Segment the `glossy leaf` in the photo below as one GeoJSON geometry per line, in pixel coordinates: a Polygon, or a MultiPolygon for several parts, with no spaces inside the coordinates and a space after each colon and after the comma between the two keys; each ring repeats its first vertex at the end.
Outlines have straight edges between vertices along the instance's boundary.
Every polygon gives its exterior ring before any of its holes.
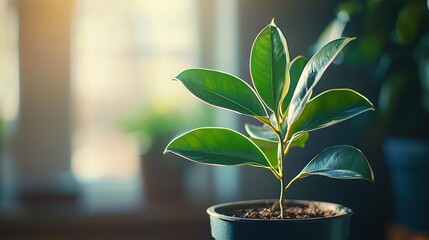
{"type": "Polygon", "coordinates": [[[293,127],[292,133],[303,131],[311,131],[330,126],[343,121],[370,110],[374,110],[372,103],[367,98],[351,89],[332,89],[322,93],[311,100],[305,107],[299,118],[296,122],[293,127]]]}
{"type": "Polygon", "coordinates": [[[248,133],[250,137],[258,139],[267,140],[274,142],[278,142],[278,136],[274,133],[272,129],[266,125],[259,126],[251,124],[245,124],[245,129],[247,133],[248,133]]]}
{"type": "Polygon", "coordinates": [[[241,165],[246,164],[264,167],[270,167],[270,165],[264,154],[253,142],[243,135],[235,131],[224,128],[199,128],[188,132],[172,140],[168,145],[164,153],[171,152],[192,161],[206,164],[217,165],[241,165]]]}
{"type": "Polygon", "coordinates": [[[289,90],[282,103],[282,112],[285,113],[287,109],[288,108],[294,92],[298,83],[300,77],[302,72],[308,61],[305,57],[301,56],[298,56],[291,61],[289,70],[290,74],[290,83],[289,90]]]}
{"type": "Polygon", "coordinates": [[[303,178],[309,176],[316,175],[327,176],[325,177],[344,179],[365,179],[373,183],[374,179],[372,170],[367,160],[360,150],[351,146],[341,145],[331,147],[324,150],[320,153],[307,164],[298,176],[298,178],[303,178]]]}
{"type": "Polygon", "coordinates": [[[180,73],[176,78],[177,80],[181,81],[188,90],[201,100],[209,104],[247,115],[258,116],[268,116],[263,105],[252,88],[242,80],[232,75],[217,71],[205,69],[189,69],[180,73]]]}
{"type": "Polygon", "coordinates": [[[252,140],[263,152],[267,158],[271,165],[274,169],[278,169],[278,146],[277,142],[263,140],[261,139],[251,138],[251,142],[252,140]]]}
{"type": "Polygon", "coordinates": [[[275,112],[278,108],[280,101],[285,88],[288,88],[289,82],[286,72],[286,67],[289,62],[289,55],[285,38],[279,28],[275,25],[273,20],[273,22],[263,29],[256,38],[251,50],[250,67],[252,79],[254,85],[259,95],[268,107],[275,112]]]}
{"type": "Polygon", "coordinates": [[[297,147],[304,148],[307,141],[309,137],[309,133],[307,132],[301,132],[292,138],[292,142],[290,146],[292,148],[297,147]]]}
{"type": "Polygon", "coordinates": [[[297,119],[302,112],[305,106],[310,99],[313,89],[318,82],[325,71],[330,64],[343,48],[349,42],[355,38],[341,38],[332,41],[328,43],[319,50],[314,55],[308,62],[304,68],[300,77],[289,106],[288,116],[287,118],[289,126],[297,119]]]}
{"type": "Polygon", "coordinates": [[[255,118],[265,124],[271,124],[271,122],[270,117],[266,116],[255,116],[255,118]]]}

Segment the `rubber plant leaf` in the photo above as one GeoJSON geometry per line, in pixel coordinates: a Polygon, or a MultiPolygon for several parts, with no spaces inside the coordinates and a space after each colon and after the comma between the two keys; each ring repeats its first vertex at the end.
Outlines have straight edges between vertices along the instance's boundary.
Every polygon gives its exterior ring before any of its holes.
{"type": "Polygon", "coordinates": [[[277,170],[278,168],[278,144],[275,142],[263,140],[261,139],[251,138],[251,142],[252,141],[262,150],[273,168],[277,170]]]}
{"type": "Polygon", "coordinates": [[[292,133],[304,131],[311,131],[322,128],[327,127],[346,120],[364,112],[371,110],[374,110],[374,106],[367,98],[355,91],[350,89],[331,89],[320,94],[308,102],[299,118],[295,123],[293,127],[292,133]]]}
{"type": "Polygon", "coordinates": [[[289,87],[289,78],[286,70],[290,60],[287,44],[284,36],[280,29],[275,25],[274,20],[257,35],[252,47],[250,61],[250,70],[253,83],[259,95],[268,107],[274,112],[278,109],[281,99],[289,87]]]}
{"type": "Polygon", "coordinates": [[[373,172],[367,160],[360,150],[354,147],[345,145],[331,146],[320,153],[307,164],[298,176],[297,178],[303,178],[308,176],[317,175],[341,179],[363,179],[372,182],[374,181],[374,177],[373,172]]]}
{"type": "Polygon", "coordinates": [[[195,162],[213,165],[245,165],[245,164],[263,167],[271,167],[269,162],[263,152],[249,139],[240,133],[230,129],[222,128],[197,128],[177,137],[170,142],[163,153],[170,152],[195,162]]]}
{"type": "Polygon", "coordinates": [[[247,133],[248,133],[250,137],[267,141],[278,142],[278,136],[274,133],[272,129],[266,125],[259,126],[251,124],[245,124],[245,129],[247,133]]]}
{"type": "Polygon", "coordinates": [[[177,80],[181,81],[186,88],[199,99],[209,104],[222,108],[228,109],[241,114],[255,116],[263,116],[267,117],[266,111],[262,103],[255,92],[247,83],[235,76],[225,73],[217,71],[205,69],[189,69],[180,73],[176,78],[177,80]]]}
{"type": "Polygon", "coordinates": [[[289,90],[282,103],[282,112],[285,113],[289,105],[297,85],[302,72],[308,61],[305,57],[301,56],[298,56],[291,61],[289,70],[290,76],[290,83],[289,90]]]}
{"type": "Polygon", "coordinates": [[[294,135],[290,141],[292,141],[290,147],[292,148],[297,147],[304,148],[307,141],[309,137],[309,133],[307,132],[301,132],[295,135],[294,135]]]}
{"type": "Polygon", "coordinates": [[[289,127],[299,116],[302,112],[305,106],[310,99],[313,89],[318,82],[325,71],[330,64],[343,48],[348,43],[355,38],[339,38],[328,43],[318,50],[308,62],[304,68],[300,77],[297,85],[289,105],[289,109],[287,117],[289,127]]]}

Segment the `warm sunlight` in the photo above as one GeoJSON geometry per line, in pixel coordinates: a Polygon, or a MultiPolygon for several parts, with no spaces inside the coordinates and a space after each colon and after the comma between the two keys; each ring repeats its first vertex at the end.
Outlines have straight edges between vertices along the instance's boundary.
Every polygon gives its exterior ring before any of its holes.
{"type": "Polygon", "coordinates": [[[7,121],[12,121],[17,118],[19,106],[19,101],[18,58],[18,33],[17,28],[18,24],[16,12],[11,10],[13,4],[6,0],[0,0],[0,87],[0,119],[7,121]]]}
{"type": "Polygon", "coordinates": [[[73,27],[72,52],[72,74],[75,120],[72,163],[74,175],[82,182],[114,178],[118,179],[131,178],[140,172],[139,144],[134,137],[125,133],[120,126],[120,121],[134,111],[142,111],[149,109],[152,104],[157,104],[167,98],[171,101],[163,106],[173,110],[177,105],[194,100],[183,91],[177,91],[177,86],[168,81],[185,67],[195,66],[198,59],[198,30],[195,0],[185,0],[175,1],[175,8],[168,7],[170,1],[149,0],[115,1],[81,0],[77,1],[73,27]]]}

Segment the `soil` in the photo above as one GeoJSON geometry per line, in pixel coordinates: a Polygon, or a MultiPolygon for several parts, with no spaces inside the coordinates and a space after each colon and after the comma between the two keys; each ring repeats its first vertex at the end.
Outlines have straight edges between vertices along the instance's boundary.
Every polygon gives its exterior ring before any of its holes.
{"type": "MultiPolygon", "coordinates": [[[[339,211],[327,210],[323,210],[319,208],[316,204],[304,204],[288,203],[285,207],[285,219],[306,219],[335,216],[339,214],[339,211]]],[[[277,201],[271,207],[270,205],[236,210],[231,216],[237,217],[255,219],[280,219],[280,211],[279,202],[277,201]]]]}

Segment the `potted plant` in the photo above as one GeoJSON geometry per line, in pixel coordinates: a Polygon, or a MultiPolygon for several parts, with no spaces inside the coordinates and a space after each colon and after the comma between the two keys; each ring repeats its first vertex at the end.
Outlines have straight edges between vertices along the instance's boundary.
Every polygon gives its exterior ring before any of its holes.
{"type": "Polygon", "coordinates": [[[210,216],[213,237],[217,239],[272,239],[286,236],[291,239],[347,239],[349,234],[349,220],[352,212],[349,208],[331,203],[309,201],[285,200],[286,193],[297,180],[315,175],[344,179],[364,179],[373,182],[373,173],[369,164],[361,151],[351,146],[344,145],[327,148],[312,159],[290,182],[286,182],[288,153],[292,148],[304,146],[309,136],[309,132],[336,124],[374,108],[368,99],[351,89],[330,89],[312,98],[313,90],[326,69],[343,48],[355,38],[340,38],[327,43],[310,59],[299,56],[291,60],[286,40],[281,31],[273,21],[263,29],[255,39],[250,56],[250,69],[254,89],[237,77],[223,72],[205,69],[189,69],[180,73],[175,79],[179,81],[193,94],[205,103],[254,118],[261,122],[262,126],[247,124],[245,127],[249,137],[230,129],[207,127],[194,129],[173,139],[165,149],[165,153],[170,152],[195,162],[212,165],[248,165],[270,170],[280,183],[280,196],[278,200],[265,200],[228,203],[210,207],[207,211],[210,216]]]}
{"type": "Polygon", "coordinates": [[[429,211],[429,191],[427,185],[429,178],[429,70],[429,6],[426,1],[414,0],[374,1],[362,1],[351,0],[341,2],[338,7],[336,17],[325,30],[316,45],[322,44],[333,38],[340,37],[345,32],[359,35],[361,41],[345,51],[345,63],[354,68],[369,70],[372,82],[380,90],[378,94],[379,102],[379,110],[375,120],[377,129],[371,133],[372,137],[378,132],[378,137],[382,143],[386,161],[389,168],[392,185],[395,217],[397,222],[412,229],[429,232],[429,223],[428,219],[429,211]]]}

